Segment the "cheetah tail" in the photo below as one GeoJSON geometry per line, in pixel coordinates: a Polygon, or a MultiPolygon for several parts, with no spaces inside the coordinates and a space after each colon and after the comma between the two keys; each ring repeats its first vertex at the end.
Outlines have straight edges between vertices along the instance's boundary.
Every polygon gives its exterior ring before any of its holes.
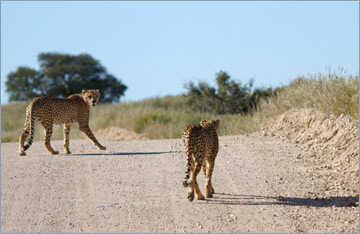
{"type": "Polygon", "coordinates": [[[30,115],[30,137],[28,141],[28,145],[27,143],[24,147],[24,151],[25,151],[32,145],[34,134],[34,129],[35,125],[34,123],[35,119],[34,121],[33,110],[33,105],[31,106],[30,115]]]}
{"type": "Polygon", "coordinates": [[[192,180],[188,179],[185,179],[183,182],[183,186],[186,187],[192,183],[192,180]]]}
{"type": "Polygon", "coordinates": [[[191,180],[188,178],[190,178],[191,162],[192,158],[191,160],[191,156],[188,156],[187,159],[187,169],[185,173],[186,173],[186,175],[183,182],[183,186],[186,187],[191,184],[191,180]]]}

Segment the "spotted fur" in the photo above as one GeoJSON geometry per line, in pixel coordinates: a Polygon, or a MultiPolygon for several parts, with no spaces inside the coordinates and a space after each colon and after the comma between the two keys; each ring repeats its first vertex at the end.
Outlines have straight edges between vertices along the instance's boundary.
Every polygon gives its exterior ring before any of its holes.
{"type": "Polygon", "coordinates": [[[199,125],[189,125],[184,131],[182,137],[184,148],[187,158],[187,166],[186,175],[183,184],[185,188],[190,185],[188,193],[188,200],[193,202],[194,196],[194,192],[198,200],[202,200],[206,198],[210,198],[213,196],[214,190],[211,182],[215,161],[218,151],[218,133],[220,120],[202,120],[199,125]],[[201,168],[205,176],[205,197],[201,194],[196,178],[201,168]]]}
{"type": "Polygon", "coordinates": [[[99,90],[82,90],[82,94],[75,94],[66,98],[40,97],[36,97],[28,106],[26,112],[26,116],[24,128],[19,139],[19,155],[24,156],[26,150],[32,145],[34,134],[35,120],[41,123],[45,130],[45,135],[44,144],[46,149],[52,154],[57,154],[60,152],[53,150],[50,144],[50,138],[52,134],[53,125],[59,125],[64,124],[64,154],[71,154],[69,147],[69,138],[70,128],[73,123],[78,123],[81,131],[101,150],[106,150],[106,147],[103,146],[97,141],[89,127],[89,121],[90,107],[94,106],[98,103],[100,96],[99,90]],[[25,139],[30,133],[29,143],[24,146],[25,139]]]}

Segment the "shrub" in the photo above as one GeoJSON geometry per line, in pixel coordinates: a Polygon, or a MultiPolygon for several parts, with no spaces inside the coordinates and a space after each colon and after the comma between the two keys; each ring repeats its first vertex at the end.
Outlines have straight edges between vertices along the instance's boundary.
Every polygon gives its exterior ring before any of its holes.
{"type": "Polygon", "coordinates": [[[247,114],[257,109],[258,104],[261,99],[267,99],[274,94],[271,88],[266,89],[258,88],[251,92],[253,86],[254,80],[250,78],[249,82],[243,85],[239,82],[230,79],[230,77],[226,72],[220,71],[217,75],[216,80],[217,88],[212,87],[204,82],[199,82],[197,87],[192,81],[184,85],[188,91],[186,95],[188,107],[196,111],[220,114],[247,114]]]}

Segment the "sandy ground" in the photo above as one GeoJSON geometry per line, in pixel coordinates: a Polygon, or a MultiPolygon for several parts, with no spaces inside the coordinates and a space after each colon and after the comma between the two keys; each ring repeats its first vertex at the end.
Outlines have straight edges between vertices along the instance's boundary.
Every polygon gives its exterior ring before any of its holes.
{"type": "MultiPolygon", "coordinates": [[[[215,165],[213,183],[215,191],[214,198],[201,201],[188,202],[187,197],[187,189],[182,186],[186,164],[185,156],[180,139],[166,140],[151,140],[119,142],[101,142],[107,147],[107,151],[100,151],[88,140],[70,140],[70,149],[73,155],[49,155],[41,142],[34,142],[24,158],[17,155],[18,143],[5,143],[1,145],[1,232],[50,232],[93,232],[97,233],[112,232],[194,232],[199,233],[206,232],[255,232],[259,233],[274,232],[359,232],[358,190],[340,183],[347,177],[313,157],[313,153],[306,144],[299,144],[271,134],[254,133],[250,135],[230,136],[220,137],[220,149],[215,165]],[[334,185],[330,188],[328,178],[333,178],[334,185]]],[[[53,148],[62,152],[62,141],[52,141],[53,148]]],[[[200,186],[203,192],[204,177],[201,173],[198,177],[200,186]]]]}

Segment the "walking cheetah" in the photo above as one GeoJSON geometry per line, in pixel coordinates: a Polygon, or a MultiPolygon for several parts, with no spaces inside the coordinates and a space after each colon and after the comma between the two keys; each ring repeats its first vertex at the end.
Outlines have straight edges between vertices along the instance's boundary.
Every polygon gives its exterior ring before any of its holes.
{"type": "Polygon", "coordinates": [[[34,133],[35,121],[39,121],[45,129],[45,135],[44,144],[47,150],[52,154],[57,154],[60,152],[53,150],[50,144],[50,138],[52,134],[53,125],[57,125],[64,124],[64,154],[71,154],[69,147],[69,138],[70,128],[73,123],[78,123],[81,131],[101,150],[106,150],[106,147],[103,146],[97,141],[89,127],[89,121],[90,107],[94,106],[98,103],[100,96],[99,90],[82,90],[82,94],[74,94],[66,98],[56,98],[43,96],[34,98],[32,102],[28,106],[26,112],[26,116],[24,128],[19,139],[19,155],[22,156],[26,155],[25,151],[30,147],[33,141],[34,133]],[[24,141],[30,132],[30,137],[27,145],[24,146],[24,141]]]}
{"type": "Polygon", "coordinates": [[[212,198],[214,191],[211,181],[215,161],[218,151],[218,135],[220,120],[202,120],[199,125],[190,125],[183,131],[182,140],[184,144],[184,148],[187,158],[187,169],[185,179],[183,183],[184,187],[190,186],[188,192],[188,199],[191,203],[194,198],[194,190],[197,200],[204,200],[206,198],[212,198]],[[201,168],[205,176],[205,197],[201,193],[196,178],[200,170],[201,168]]]}

